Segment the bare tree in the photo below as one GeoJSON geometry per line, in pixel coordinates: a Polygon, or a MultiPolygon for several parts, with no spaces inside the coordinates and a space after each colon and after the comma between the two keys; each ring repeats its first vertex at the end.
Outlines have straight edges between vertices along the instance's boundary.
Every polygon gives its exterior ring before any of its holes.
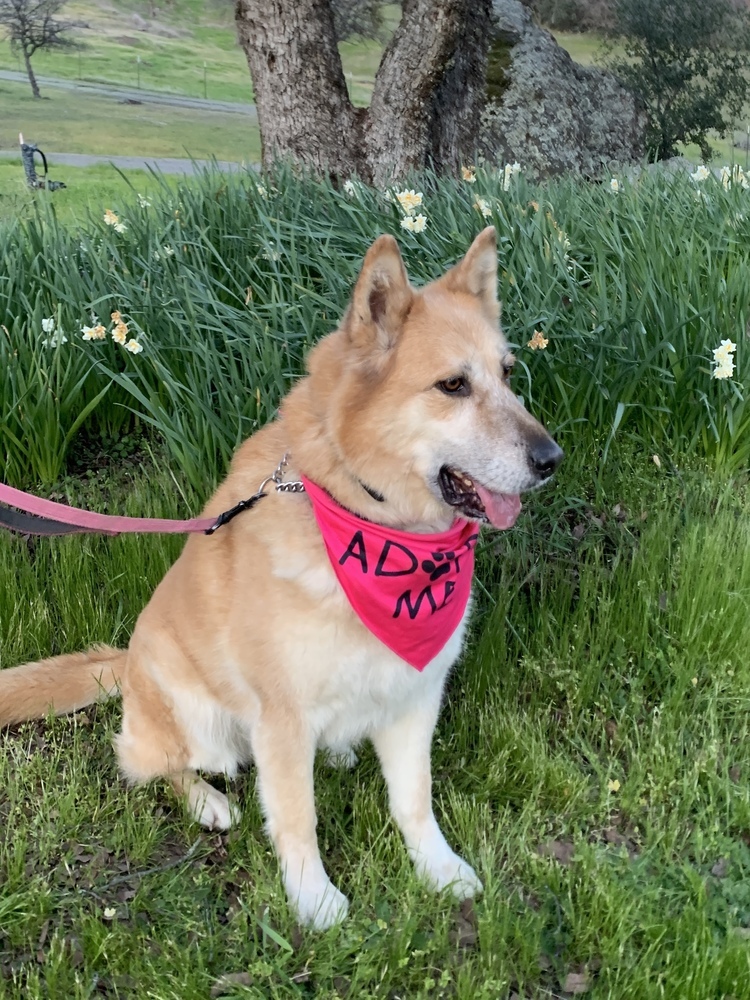
{"type": "Polygon", "coordinates": [[[491,34],[491,0],[403,0],[401,20],[380,61],[370,108],[357,108],[351,103],[337,46],[332,0],[236,0],[236,20],[240,42],[245,51],[253,80],[263,149],[263,163],[268,169],[279,156],[286,156],[309,168],[336,176],[356,175],[380,185],[424,166],[456,171],[475,152],[481,112],[484,106],[487,55],[491,34]]]}
{"type": "Polygon", "coordinates": [[[32,57],[39,49],[68,48],[75,46],[73,41],[64,36],[73,27],[79,26],[77,22],[59,20],[55,17],[68,0],[0,0],[0,27],[5,28],[12,49],[23,54],[25,65],[34,98],[42,97],[31,64],[32,57]]]}

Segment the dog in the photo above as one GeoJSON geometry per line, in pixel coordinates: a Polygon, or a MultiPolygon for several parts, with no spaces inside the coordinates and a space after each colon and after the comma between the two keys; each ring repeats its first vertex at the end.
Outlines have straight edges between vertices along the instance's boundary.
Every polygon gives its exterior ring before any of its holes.
{"type": "Polygon", "coordinates": [[[139,617],[127,651],[101,647],[0,671],[0,724],[72,711],[120,691],[123,699],[122,729],[115,742],[121,770],[132,783],[166,777],[200,825],[213,829],[228,829],[237,817],[226,796],[199,776],[198,771],[235,775],[239,766],[253,760],[267,831],[277,854],[289,902],[301,922],[319,930],[343,920],[349,900],[329,881],[316,840],[313,760],[317,748],[351,763],[356,744],[369,737],[381,762],[393,815],[420,877],[435,890],[449,889],[458,900],[479,894],[483,886],[473,868],[450,848],[432,813],[430,749],[447,675],[461,652],[469,610],[473,548],[482,522],[509,529],[520,511],[519,495],[549,480],[564,454],[517,398],[509,383],[514,360],[499,327],[496,232],[490,226],[477,237],[460,263],[420,290],[411,286],[395,239],[383,234],[369,248],[340,326],[311,349],[306,372],[284,399],[278,417],[239,447],[227,477],[206,507],[205,515],[216,516],[261,491],[268,495],[209,535],[192,535],[139,617]]]}

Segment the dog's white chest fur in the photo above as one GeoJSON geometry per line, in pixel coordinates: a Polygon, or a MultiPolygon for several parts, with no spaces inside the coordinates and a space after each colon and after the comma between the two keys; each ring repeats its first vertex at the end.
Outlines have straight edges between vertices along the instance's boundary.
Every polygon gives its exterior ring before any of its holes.
{"type": "Polygon", "coordinates": [[[273,575],[302,589],[318,605],[314,620],[306,616],[288,625],[280,639],[281,650],[286,662],[301,665],[296,671],[300,699],[308,708],[308,722],[316,734],[318,746],[344,755],[350,747],[424,700],[432,701],[442,690],[447,674],[461,652],[469,609],[443,649],[420,673],[385,646],[361,623],[344,594],[329,563],[308,559],[301,553],[292,559],[287,556],[274,564],[273,575]]]}

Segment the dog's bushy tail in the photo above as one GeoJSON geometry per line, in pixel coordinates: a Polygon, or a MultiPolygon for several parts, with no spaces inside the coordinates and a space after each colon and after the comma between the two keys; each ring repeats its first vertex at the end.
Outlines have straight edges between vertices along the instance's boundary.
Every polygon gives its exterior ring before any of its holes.
{"type": "Polygon", "coordinates": [[[0,671],[0,726],[42,717],[50,710],[59,715],[75,711],[116,693],[126,665],[127,651],[105,646],[96,646],[87,651],[61,655],[0,671]]]}

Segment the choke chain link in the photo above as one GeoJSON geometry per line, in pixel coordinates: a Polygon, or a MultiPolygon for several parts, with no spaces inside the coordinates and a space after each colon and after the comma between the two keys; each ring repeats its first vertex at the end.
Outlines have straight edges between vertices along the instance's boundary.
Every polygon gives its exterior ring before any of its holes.
{"type": "Polygon", "coordinates": [[[304,482],[299,481],[283,482],[284,471],[288,465],[289,455],[285,453],[272,475],[266,478],[261,484],[258,490],[259,495],[263,491],[265,486],[273,481],[276,492],[297,493],[305,492],[304,482]]]}

